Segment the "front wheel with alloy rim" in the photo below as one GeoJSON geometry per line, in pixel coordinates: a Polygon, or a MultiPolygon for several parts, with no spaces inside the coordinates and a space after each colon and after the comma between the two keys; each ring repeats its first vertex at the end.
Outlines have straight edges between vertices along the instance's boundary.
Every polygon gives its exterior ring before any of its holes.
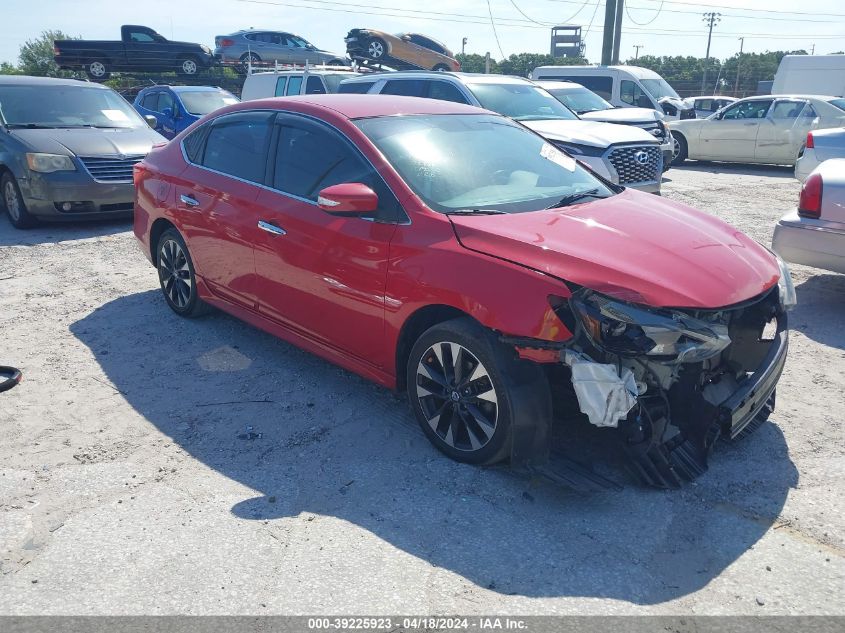
{"type": "Polygon", "coordinates": [[[537,373],[528,372],[514,354],[509,354],[490,332],[468,317],[462,317],[437,324],[423,333],[414,345],[409,356],[406,369],[407,390],[411,407],[424,433],[439,450],[458,461],[476,464],[492,464],[508,457],[511,447],[511,431],[513,416],[520,415],[526,392],[535,400],[543,400],[548,388],[537,373]]]}
{"type": "Polygon", "coordinates": [[[673,152],[672,165],[680,165],[687,159],[688,153],[688,148],[686,139],[682,136],[678,134],[673,134],[673,152]]]}
{"type": "Polygon", "coordinates": [[[367,44],[367,55],[372,59],[380,60],[386,56],[387,48],[385,42],[379,38],[371,38],[367,44]]]}
{"type": "Polygon", "coordinates": [[[156,260],[160,283],[163,294],[167,303],[172,310],[181,316],[188,317],[195,317],[204,314],[208,311],[208,305],[198,297],[196,279],[192,260],[187,247],[181,235],[174,229],[168,229],[161,236],[158,242],[156,260]]]}
{"type": "Polygon", "coordinates": [[[37,225],[37,219],[29,213],[27,209],[19,188],[15,179],[9,172],[3,174],[2,179],[0,179],[0,188],[2,191],[2,205],[8,214],[11,223],[15,228],[22,229],[27,229],[37,225]]]}
{"type": "Polygon", "coordinates": [[[199,71],[199,66],[197,62],[194,58],[186,58],[181,61],[179,66],[177,69],[177,73],[184,75],[196,75],[199,71]]]}

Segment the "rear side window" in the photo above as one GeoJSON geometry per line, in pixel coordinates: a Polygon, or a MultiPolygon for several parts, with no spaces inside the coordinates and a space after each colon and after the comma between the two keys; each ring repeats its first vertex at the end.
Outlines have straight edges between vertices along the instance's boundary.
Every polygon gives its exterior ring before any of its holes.
{"type": "Polygon", "coordinates": [[[429,98],[466,104],[469,102],[455,85],[446,81],[442,81],[438,80],[429,82],[429,87],[428,96],[429,98]]]}
{"type": "Polygon", "coordinates": [[[189,162],[196,164],[200,164],[202,159],[202,154],[211,124],[205,124],[192,132],[183,140],[183,147],[189,162]]]}
{"type": "Polygon", "coordinates": [[[405,96],[423,97],[425,90],[425,82],[421,80],[393,80],[387,81],[381,92],[383,94],[387,94],[405,96]]]}
{"type": "Polygon", "coordinates": [[[369,81],[371,82],[361,82],[341,83],[338,89],[338,93],[353,94],[366,94],[375,82],[369,81]]]}
{"type": "Polygon", "coordinates": [[[261,111],[240,113],[219,117],[210,126],[200,164],[210,169],[251,182],[264,183],[268,146],[272,128],[272,122],[275,114],[271,112],[261,111]]]}
{"type": "Polygon", "coordinates": [[[709,99],[701,99],[699,100],[695,100],[694,104],[694,108],[698,110],[714,111],[714,104],[713,100],[709,99]]]}
{"type": "Polygon", "coordinates": [[[319,76],[312,75],[308,77],[306,84],[306,94],[325,94],[326,90],[324,84],[319,76]]]}
{"type": "Polygon", "coordinates": [[[294,117],[280,117],[281,127],[276,153],[272,183],[273,188],[288,194],[316,202],[320,191],[331,185],[356,182],[365,184],[374,190],[379,198],[379,219],[395,221],[402,212],[393,194],[367,160],[352,146],[333,130],[320,124],[294,117]]]}
{"type": "Polygon", "coordinates": [[[303,78],[302,76],[291,76],[288,80],[287,88],[285,94],[288,95],[300,95],[301,89],[303,78]]]}
{"type": "Polygon", "coordinates": [[[573,82],[581,85],[607,100],[612,98],[613,80],[611,77],[593,76],[557,76],[555,77],[545,77],[542,79],[553,79],[573,82]]]}
{"type": "Polygon", "coordinates": [[[775,119],[797,119],[804,109],[806,104],[802,101],[777,101],[772,109],[771,117],[775,119]]]}
{"type": "Polygon", "coordinates": [[[287,77],[281,77],[277,79],[274,96],[284,96],[285,92],[285,89],[287,81],[287,77]]]}

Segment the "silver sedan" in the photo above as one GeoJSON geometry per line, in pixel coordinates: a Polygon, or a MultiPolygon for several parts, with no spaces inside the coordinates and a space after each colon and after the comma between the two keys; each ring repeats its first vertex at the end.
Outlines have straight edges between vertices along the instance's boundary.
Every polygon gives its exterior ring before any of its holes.
{"type": "Polygon", "coordinates": [[[245,67],[248,63],[257,64],[263,62],[302,65],[309,63],[313,65],[350,65],[345,55],[321,50],[300,36],[285,32],[252,30],[246,30],[226,35],[215,36],[215,57],[225,63],[238,63],[245,67]]]}
{"type": "Polygon", "coordinates": [[[821,163],[806,179],[802,188],[798,208],[781,218],[775,228],[772,249],[787,261],[845,274],[845,159],[832,159],[821,163]]]}

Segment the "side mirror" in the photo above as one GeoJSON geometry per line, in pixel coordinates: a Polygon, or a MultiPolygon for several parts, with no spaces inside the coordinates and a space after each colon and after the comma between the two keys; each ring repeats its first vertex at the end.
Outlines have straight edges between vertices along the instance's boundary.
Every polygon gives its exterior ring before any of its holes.
{"type": "Polygon", "coordinates": [[[158,121],[156,117],[152,115],[144,115],[144,120],[148,123],[149,127],[154,129],[158,126],[158,121]]]}
{"type": "Polygon", "coordinates": [[[162,115],[166,118],[175,118],[174,110],[173,109],[169,107],[165,107],[162,111],[162,115]]]}
{"type": "Polygon", "coordinates": [[[361,183],[343,183],[324,188],[318,193],[318,206],[328,214],[340,217],[360,217],[372,214],[378,209],[378,196],[371,188],[361,183]]]}

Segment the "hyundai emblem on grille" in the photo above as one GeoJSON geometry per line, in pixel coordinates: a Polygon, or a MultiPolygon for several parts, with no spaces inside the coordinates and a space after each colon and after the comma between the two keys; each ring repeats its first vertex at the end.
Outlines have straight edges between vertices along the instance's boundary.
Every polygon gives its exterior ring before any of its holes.
{"type": "Polygon", "coordinates": [[[637,162],[643,165],[648,164],[649,156],[647,152],[642,150],[635,153],[634,157],[637,162]]]}

